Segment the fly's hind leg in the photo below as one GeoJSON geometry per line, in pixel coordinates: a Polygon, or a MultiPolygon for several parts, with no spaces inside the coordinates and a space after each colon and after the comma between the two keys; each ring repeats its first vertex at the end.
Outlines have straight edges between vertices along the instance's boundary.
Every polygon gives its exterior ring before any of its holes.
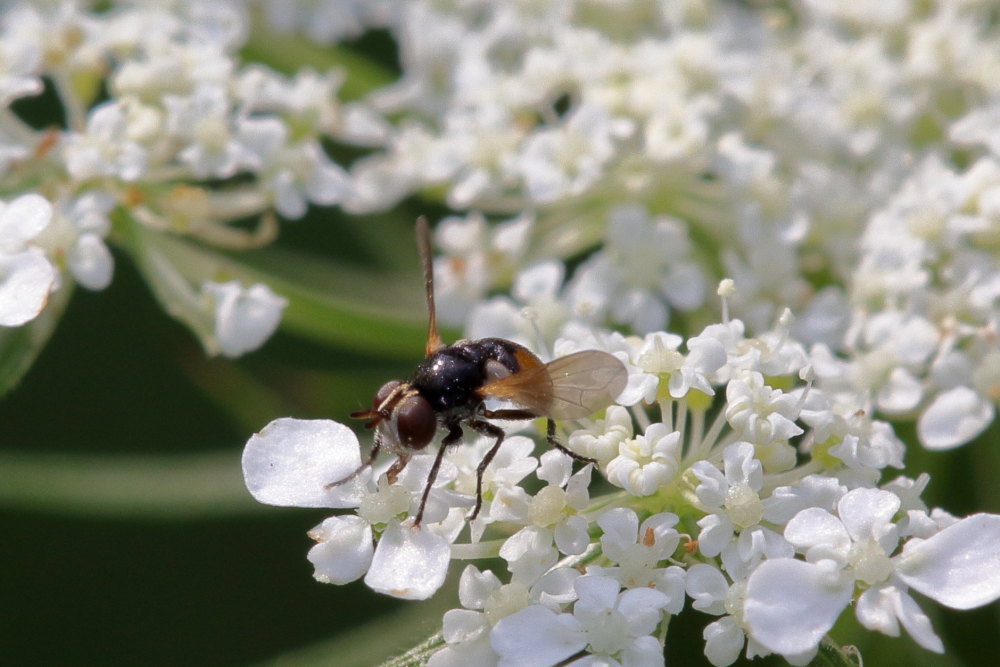
{"type": "Polygon", "coordinates": [[[476,504],[472,513],[468,518],[469,521],[475,520],[480,512],[482,504],[482,493],[483,477],[486,470],[498,451],[505,437],[505,432],[498,426],[482,420],[476,419],[468,422],[469,426],[478,432],[485,435],[495,437],[496,439],[493,445],[480,462],[477,468],[476,504]]]}
{"type": "Polygon", "coordinates": [[[547,441],[550,445],[572,458],[583,463],[591,463],[597,466],[597,460],[592,458],[583,456],[571,450],[562,444],[556,439],[555,426],[555,421],[550,418],[547,421],[547,441]]]}

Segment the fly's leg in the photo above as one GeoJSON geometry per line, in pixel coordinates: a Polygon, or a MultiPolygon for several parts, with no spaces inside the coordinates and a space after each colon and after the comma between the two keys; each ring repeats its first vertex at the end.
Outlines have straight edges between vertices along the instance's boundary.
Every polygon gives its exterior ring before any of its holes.
{"type": "MultiPolygon", "coordinates": [[[[575,460],[585,463],[597,464],[596,460],[579,454],[562,445],[556,438],[555,423],[553,419],[547,418],[547,433],[546,438],[548,443],[552,446],[575,460]]],[[[539,415],[526,410],[510,409],[503,409],[501,410],[483,410],[483,416],[491,419],[524,420],[537,418],[539,415]]]]}
{"type": "Polygon", "coordinates": [[[482,420],[471,420],[468,425],[478,432],[496,438],[495,443],[486,454],[478,465],[477,470],[476,504],[472,513],[468,518],[469,521],[475,520],[478,515],[482,505],[482,492],[483,476],[487,468],[499,449],[505,437],[505,432],[498,426],[482,420]]]}
{"type": "Polygon", "coordinates": [[[547,441],[550,445],[572,458],[583,463],[591,463],[597,466],[597,460],[583,456],[569,449],[556,440],[555,433],[555,421],[550,418],[547,421],[547,441]]]}
{"type": "Polygon", "coordinates": [[[370,467],[381,448],[380,438],[376,437],[374,443],[367,460],[360,465],[357,469],[341,480],[324,485],[324,490],[328,491],[333,488],[344,484],[354,479],[366,469],[370,467]]]}
{"type": "Polygon", "coordinates": [[[438,473],[443,456],[449,446],[461,440],[462,434],[461,428],[457,423],[447,424],[448,433],[442,441],[427,479],[422,495],[419,506],[418,511],[414,520],[414,526],[418,528],[422,521],[425,507],[429,494],[438,473]]]}

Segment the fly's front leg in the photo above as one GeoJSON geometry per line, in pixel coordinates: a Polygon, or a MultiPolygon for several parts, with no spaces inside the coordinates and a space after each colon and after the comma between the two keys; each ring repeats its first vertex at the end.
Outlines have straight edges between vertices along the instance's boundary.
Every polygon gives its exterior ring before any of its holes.
{"type": "Polygon", "coordinates": [[[457,423],[447,424],[448,433],[442,441],[427,479],[422,495],[417,514],[414,520],[414,526],[418,528],[422,521],[425,507],[430,491],[438,473],[443,456],[449,446],[461,440],[462,436],[462,429],[457,423]]]}
{"type": "Polygon", "coordinates": [[[328,491],[333,488],[344,484],[356,478],[361,472],[370,467],[381,448],[381,439],[376,435],[373,446],[366,461],[365,461],[355,470],[346,477],[338,481],[332,482],[323,486],[324,490],[328,491]]]}

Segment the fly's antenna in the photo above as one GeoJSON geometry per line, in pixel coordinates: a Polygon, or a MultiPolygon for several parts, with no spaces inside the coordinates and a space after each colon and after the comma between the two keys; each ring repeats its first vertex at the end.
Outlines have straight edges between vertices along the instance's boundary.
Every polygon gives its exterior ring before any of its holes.
{"type": "Polygon", "coordinates": [[[425,353],[428,357],[443,346],[436,324],[436,315],[434,299],[433,270],[433,257],[431,245],[429,228],[426,217],[420,216],[416,223],[416,235],[425,284],[426,298],[428,310],[428,327],[425,353]]]}

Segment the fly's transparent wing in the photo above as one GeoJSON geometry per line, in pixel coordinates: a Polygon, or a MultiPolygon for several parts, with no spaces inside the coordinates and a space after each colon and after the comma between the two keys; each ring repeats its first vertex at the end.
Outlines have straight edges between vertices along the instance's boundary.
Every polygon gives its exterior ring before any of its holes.
{"type": "Polygon", "coordinates": [[[583,418],[608,406],[624,389],[627,379],[627,372],[623,364],[615,357],[607,353],[594,350],[587,350],[565,356],[538,367],[518,372],[483,386],[479,391],[483,395],[508,400],[538,415],[561,419],[583,418]]]}

